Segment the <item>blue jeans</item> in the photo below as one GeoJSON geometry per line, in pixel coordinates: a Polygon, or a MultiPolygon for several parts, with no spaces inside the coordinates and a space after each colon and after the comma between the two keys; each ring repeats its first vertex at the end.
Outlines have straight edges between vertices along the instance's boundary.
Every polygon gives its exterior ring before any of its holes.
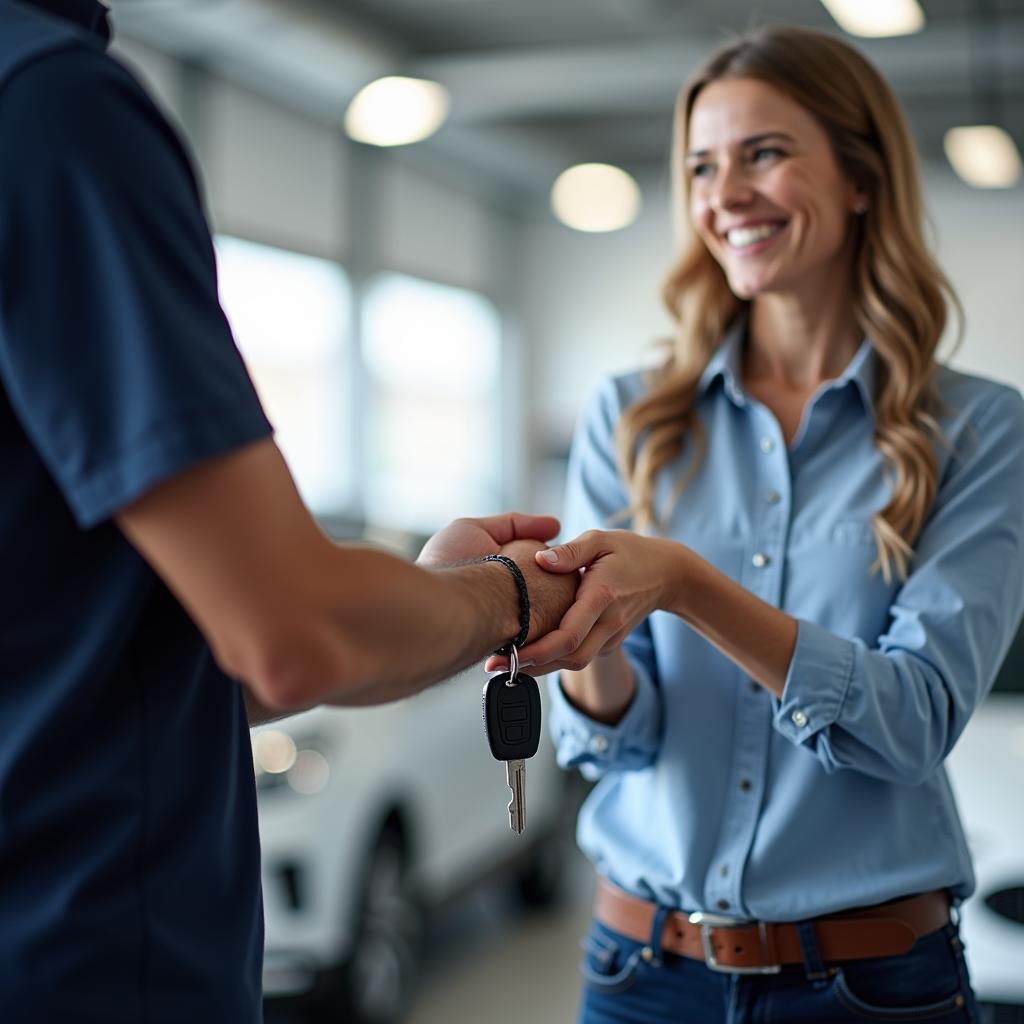
{"type": "Polygon", "coordinates": [[[647,959],[642,952],[645,946],[595,921],[583,942],[584,956],[581,971],[585,980],[578,1024],[843,1024],[868,1021],[885,1022],[933,1021],[939,1024],[975,1024],[979,1019],[956,926],[952,923],[920,939],[911,950],[903,955],[822,965],[812,933],[804,942],[806,965],[786,965],[775,975],[735,975],[715,972],[699,961],[663,952],[651,942],[647,959]]]}

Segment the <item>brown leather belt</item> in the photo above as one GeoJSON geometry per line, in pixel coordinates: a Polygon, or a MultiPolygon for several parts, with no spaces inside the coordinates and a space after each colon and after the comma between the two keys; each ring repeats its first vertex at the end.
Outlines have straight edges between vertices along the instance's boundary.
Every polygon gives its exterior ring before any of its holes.
{"type": "MultiPolygon", "coordinates": [[[[796,924],[734,920],[718,915],[670,911],[662,933],[662,950],[705,962],[711,969],[736,973],[776,973],[784,964],[800,964],[804,959],[796,924]]],[[[813,919],[823,961],[836,962],[902,954],[910,950],[919,938],[944,926],[950,918],[950,904],[947,890],[937,890],[871,907],[850,910],[813,919]]],[[[638,942],[649,943],[657,905],[631,895],[600,878],[595,899],[595,917],[610,928],[638,942]]]]}

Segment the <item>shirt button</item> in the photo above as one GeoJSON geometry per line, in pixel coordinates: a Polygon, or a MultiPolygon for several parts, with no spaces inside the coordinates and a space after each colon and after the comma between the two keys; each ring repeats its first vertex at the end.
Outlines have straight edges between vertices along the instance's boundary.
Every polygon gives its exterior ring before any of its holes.
{"type": "Polygon", "coordinates": [[[752,681],[750,684],[750,689],[752,693],[757,694],[761,693],[761,686],[756,682],[752,681]]]}
{"type": "Polygon", "coordinates": [[[724,899],[719,899],[716,904],[718,909],[723,910],[729,909],[730,905],[728,901],[724,899]]]}
{"type": "Polygon", "coordinates": [[[596,735],[589,741],[589,746],[591,751],[598,754],[603,754],[609,749],[609,741],[607,737],[603,735],[596,735]]]}
{"type": "Polygon", "coordinates": [[[766,495],[766,500],[768,504],[773,505],[777,504],[781,501],[781,496],[779,492],[775,490],[769,490],[766,495]]]}
{"type": "Polygon", "coordinates": [[[767,454],[771,453],[775,449],[774,441],[768,436],[763,436],[760,441],[760,447],[761,451],[767,454]]]}
{"type": "Polygon", "coordinates": [[[745,792],[749,792],[752,788],[752,782],[748,779],[743,779],[740,783],[740,787],[741,791],[745,792]]]}
{"type": "Polygon", "coordinates": [[[791,714],[791,719],[798,728],[802,728],[807,725],[808,719],[806,714],[802,710],[798,709],[791,714]]]}
{"type": "Polygon", "coordinates": [[[757,552],[751,557],[752,565],[757,568],[763,568],[770,564],[770,559],[768,555],[762,552],[757,552]]]}
{"type": "Polygon", "coordinates": [[[729,866],[726,864],[722,864],[719,869],[719,873],[721,877],[727,877],[729,873],[729,866]]]}

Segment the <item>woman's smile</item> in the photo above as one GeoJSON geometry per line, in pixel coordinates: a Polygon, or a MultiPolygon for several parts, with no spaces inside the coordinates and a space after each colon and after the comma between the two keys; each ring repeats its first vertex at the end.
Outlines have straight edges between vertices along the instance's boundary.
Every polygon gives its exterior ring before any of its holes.
{"type": "Polygon", "coordinates": [[[722,233],[722,237],[726,243],[729,251],[740,256],[748,256],[760,254],[774,245],[788,226],[788,221],[772,220],[758,220],[731,227],[722,233]]]}

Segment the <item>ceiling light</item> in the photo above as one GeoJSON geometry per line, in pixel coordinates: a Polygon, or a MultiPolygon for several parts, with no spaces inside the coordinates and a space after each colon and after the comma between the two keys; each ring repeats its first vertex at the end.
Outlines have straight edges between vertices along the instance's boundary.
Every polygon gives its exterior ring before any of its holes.
{"type": "Polygon", "coordinates": [[[295,763],[297,755],[296,746],[291,736],[281,731],[273,730],[266,730],[252,735],[252,744],[254,763],[257,770],[275,774],[287,772],[295,763]]]}
{"type": "Polygon", "coordinates": [[[349,136],[356,141],[378,146],[398,146],[420,141],[435,133],[449,114],[450,100],[447,90],[438,83],[426,80],[395,76],[389,76],[375,80],[360,90],[350,103],[345,116],[345,128],[349,136]]]}
{"type": "Polygon", "coordinates": [[[1010,188],[1019,180],[1021,173],[1021,158],[1013,140],[1003,128],[992,125],[977,125],[949,128],[944,138],[944,149],[950,163],[960,178],[971,186],[979,188],[1010,188]]]}
{"type": "Polygon", "coordinates": [[[608,232],[626,227],[635,221],[641,207],[641,194],[637,182],[624,170],[607,164],[590,163],[577,165],[566,170],[555,181],[551,194],[551,206],[557,218],[564,224],[577,230],[588,232],[608,232]]]}
{"type": "Polygon", "coordinates": [[[822,0],[823,4],[842,29],[850,34],[866,37],[878,37],[904,35],[920,31],[924,26],[924,13],[916,0],[822,0]]]}

